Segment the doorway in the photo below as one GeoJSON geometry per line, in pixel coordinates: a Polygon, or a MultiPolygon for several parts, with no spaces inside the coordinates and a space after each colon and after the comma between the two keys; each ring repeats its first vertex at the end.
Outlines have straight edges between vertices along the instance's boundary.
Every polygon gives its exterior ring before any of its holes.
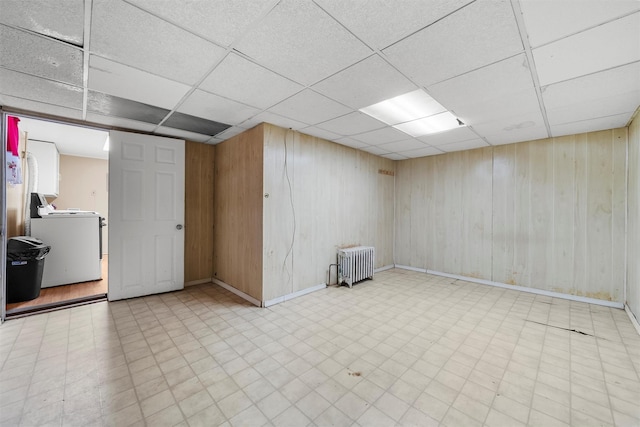
{"type": "Polygon", "coordinates": [[[29,235],[52,247],[50,253],[45,257],[42,287],[38,298],[22,301],[6,302],[6,318],[104,300],[108,292],[108,158],[108,131],[36,118],[20,114],[7,114],[19,118],[21,182],[6,185],[6,238],[29,235]],[[89,244],[95,254],[93,272],[87,275],[77,270],[87,263],[74,263],[73,249],[78,250],[83,245],[89,244]],[[46,197],[46,213],[29,207],[32,192],[46,197]],[[100,227],[83,228],[78,226],[79,217],[83,216],[100,227]]]}

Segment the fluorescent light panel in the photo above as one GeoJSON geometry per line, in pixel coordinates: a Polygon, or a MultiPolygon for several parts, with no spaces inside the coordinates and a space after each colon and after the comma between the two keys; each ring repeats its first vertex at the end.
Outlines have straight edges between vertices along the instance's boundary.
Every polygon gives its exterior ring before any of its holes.
{"type": "Polygon", "coordinates": [[[360,111],[412,136],[418,136],[450,130],[459,126],[457,119],[440,104],[421,89],[413,91],[360,109],[360,111]]]}
{"type": "Polygon", "coordinates": [[[461,126],[455,116],[446,110],[445,112],[431,116],[392,126],[414,137],[417,137],[429,134],[437,133],[453,129],[461,126]]]}

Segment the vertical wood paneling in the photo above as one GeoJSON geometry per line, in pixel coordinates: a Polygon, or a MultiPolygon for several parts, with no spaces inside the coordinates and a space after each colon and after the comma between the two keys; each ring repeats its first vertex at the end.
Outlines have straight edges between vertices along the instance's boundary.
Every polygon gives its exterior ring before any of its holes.
{"type": "Polygon", "coordinates": [[[514,256],[515,250],[514,246],[515,224],[515,178],[516,174],[515,161],[515,144],[511,144],[494,147],[493,174],[494,179],[492,195],[493,203],[492,234],[492,280],[508,284],[516,284],[516,276],[514,269],[514,256]]]}
{"type": "Polygon", "coordinates": [[[321,139],[265,124],[264,161],[264,192],[270,194],[264,203],[264,300],[269,300],[326,282],[328,266],[336,261],[337,247],[356,244],[376,246],[376,267],[393,264],[393,245],[394,175],[379,175],[379,169],[395,172],[394,162],[321,139]],[[293,192],[290,196],[284,163],[284,140],[287,135],[287,166],[293,192]],[[287,256],[293,242],[292,254],[287,256]]]}
{"type": "MultiPolygon", "coordinates": [[[[612,167],[613,180],[612,187],[613,191],[612,200],[612,239],[621,239],[626,233],[627,171],[626,166],[628,138],[628,128],[622,128],[613,130],[612,139],[612,157],[613,155],[612,167]]],[[[611,255],[612,269],[612,299],[618,301],[622,301],[624,293],[624,285],[626,273],[625,268],[626,265],[625,260],[626,249],[624,245],[619,242],[613,242],[611,255]]]]}
{"type": "MultiPolygon", "coordinates": [[[[413,187],[411,184],[411,174],[413,169],[413,165],[418,163],[417,159],[398,162],[395,179],[396,186],[395,233],[395,263],[408,266],[423,267],[422,265],[416,264],[412,264],[411,255],[411,223],[412,219],[411,214],[411,194],[413,187]]],[[[428,256],[432,252],[427,252],[424,256],[428,256]]],[[[424,240],[428,239],[425,233],[424,240]]]]}
{"type": "Polygon", "coordinates": [[[640,116],[637,115],[629,127],[628,162],[628,220],[627,243],[627,261],[626,300],[627,304],[634,315],[640,322],[640,261],[640,218],[640,116]]]}
{"type": "Polygon", "coordinates": [[[214,229],[213,252],[213,276],[218,279],[257,299],[262,301],[262,224],[263,214],[262,210],[263,196],[263,127],[260,125],[252,129],[223,142],[215,146],[214,167],[214,229]]]}
{"type": "Polygon", "coordinates": [[[551,276],[555,278],[552,288],[570,290],[575,290],[573,269],[566,266],[574,266],[574,228],[576,201],[576,167],[567,167],[567,165],[575,165],[576,161],[575,152],[575,136],[564,136],[553,140],[553,158],[554,180],[555,184],[553,220],[554,226],[553,255],[551,269],[551,276]]]}
{"type": "Polygon", "coordinates": [[[213,277],[213,256],[214,242],[213,238],[214,220],[214,158],[215,146],[194,142],[186,141],[185,148],[185,282],[209,279],[213,277]]]}
{"type": "Polygon", "coordinates": [[[402,247],[399,258],[416,267],[426,267],[420,263],[423,258],[429,269],[505,283],[609,300],[620,301],[624,277],[624,242],[626,129],[613,130],[488,148],[399,162],[397,168],[399,178],[397,190],[397,228],[410,236],[409,248],[396,235],[396,247],[402,247]],[[424,186],[424,178],[437,183],[434,187],[424,186]],[[417,243],[416,238],[425,238],[427,243],[417,243]]]}

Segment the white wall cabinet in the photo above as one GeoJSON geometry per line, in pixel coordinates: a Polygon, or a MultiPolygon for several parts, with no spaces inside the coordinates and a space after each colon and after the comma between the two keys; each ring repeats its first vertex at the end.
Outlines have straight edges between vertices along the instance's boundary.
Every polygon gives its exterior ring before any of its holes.
{"type": "Polygon", "coordinates": [[[38,170],[38,175],[37,192],[49,197],[57,197],[59,193],[59,153],[55,144],[46,142],[28,140],[27,150],[33,154],[37,160],[38,170]]]}

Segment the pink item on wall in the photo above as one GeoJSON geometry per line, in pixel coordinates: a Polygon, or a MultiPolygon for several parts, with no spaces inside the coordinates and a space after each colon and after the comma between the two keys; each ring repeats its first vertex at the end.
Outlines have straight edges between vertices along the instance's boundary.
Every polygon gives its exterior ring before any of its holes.
{"type": "Polygon", "coordinates": [[[15,157],[19,157],[19,131],[18,124],[20,120],[18,117],[8,116],[7,142],[7,152],[11,152],[15,157]]]}

